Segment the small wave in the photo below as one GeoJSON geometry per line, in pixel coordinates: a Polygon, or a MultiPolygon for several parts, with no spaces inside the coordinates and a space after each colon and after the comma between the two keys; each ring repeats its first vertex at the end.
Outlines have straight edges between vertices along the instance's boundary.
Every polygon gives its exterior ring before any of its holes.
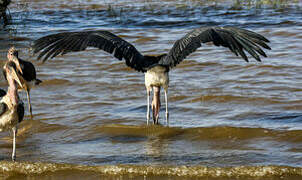
{"type": "Polygon", "coordinates": [[[183,139],[195,141],[214,140],[227,140],[231,139],[242,140],[248,140],[258,138],[269,138],[273,140],[280,141],[286,141],[295,143],[298,142],[302,142],[301,130],[275,130],[263,128],[237,127],[222,126],[212,127],[181,128],[180,127],[148,126],[119,125],[111,124],[113,125],[106,125],[95,128],[95,133],[100,133],[105,134],[110,137],[122,136],[131,137],[155,137],[167,139],[176,137],[176,135],[178,139],[183,139]]]}
{"type": "Polygon", "coordinates": [[[249,97],[233,95],[213,95],[207,94],[209,95],[204,95],[200,97],[195,98],[189,101],[192,102],[211,102],[230,103],[230,102],[235,103],[239,103],[237,104],[249,102],[252,103],[254,102],[260,104],[258,103],[265,104],[278,104],[282,102],[281,100],[277,100],[277,99],[274,100],[270,98],[262,97],[249,97]]]}
{"type": "Polygon", "coordinates": [[[168,137],[172,137],[182,133],[184,131],[180,128],[176,128],[178,127],[172,128],[161,126],[145,126],[117,125],[113,124],[111,125],[107,125],[96,128],[96,131],[99,132],[106,134],[110,136],[122,136],[120,135],[133,137],[135,136],[142,137],[140,136],[152,137],[156,136],[157,137],[163,137],[167,138],[168,137]]]}

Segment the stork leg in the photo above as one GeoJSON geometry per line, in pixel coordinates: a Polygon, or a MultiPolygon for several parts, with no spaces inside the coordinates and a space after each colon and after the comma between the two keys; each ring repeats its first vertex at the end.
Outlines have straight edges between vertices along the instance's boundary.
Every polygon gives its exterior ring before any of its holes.
{"type": "Polygon", "coordinates": [[[13,148],[12,157],[12,161],[15,161],[16,159],[16,138],[17,130],[17,126],[16,126],[12,128],[13,136],[13,148]]]}
{"type": "Polygon", "coordinates": [[[147,88],[147,126],[149,124],[150,116],[150,95],[151,89],[149,88],[147,88]]]}
{"type": "Polygon", "coordinates": [[[166,89],[163,91],[165,92],[165,96],[166,108],[166,121],[168,127],[169,125],[169,118],[168,105],[168,98],[167,93],[168,95],[168,90],[166,89]]]}
{"type": "Polygon", "coordinates": [[[30,97],[30,93],[28,89],[24,90],[26,91],[28,102],[28,106],[30,114],[31,120],[33,118],[31,104],[30,97]]]}

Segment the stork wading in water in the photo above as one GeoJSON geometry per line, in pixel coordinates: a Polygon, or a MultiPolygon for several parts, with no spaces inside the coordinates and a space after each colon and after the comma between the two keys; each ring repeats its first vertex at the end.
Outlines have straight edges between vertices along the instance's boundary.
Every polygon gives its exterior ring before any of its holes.
{"type": "MultiPolygon", "coordinates": [[[[11,47],[8,51],[7,56],[8,60],[7,63],[12,62],[14,62],[16,66],[18,75],[23,86],[22,87],[18,87],[26,91],[28,103],[29,113],[30,111],[30,116],[32,119],[32,110],[30,96],[30,91],[34,85],[39,85],[42,81],[36,78],[36,70],[34,66],[31,62],[22,60],[18,56],[18,52],[16,48],[15,47],[11,47]]],[[[3,73],[5,78],[6,78],[5,74],[6,74],[4,69],[3,73]]]]}
{"type": "Polygon", "coordinates": [[[169,123],[168,102],[168,97],[167,97],[169,82],[169,71],[187,57],[187,56],[201,47],[201,43],[213,42],[214,45],[228,47],[235,55],[239,55],[246,61],[248,61],[245,51],[247,52],[258,61],[261,61],[259,55],[266,57],[265,52],[260,48],[271,49],[266,43],[270,42],[266,38],[259,34],[248,30],[232,27],[201,27],[190,32],[180,39],[176,41],[167,54],[155,56],[142,55],[133,45],[121,38],[107,31],[100,30],[96,31],[65,32],[46,36],[36,40],[33,45],[34,53],[40,52],[38,59],[43,59],[43,63],[49,58],[53,58],[58,55],[62,55],[74,51],[82,51],[89,47],[96,47],[114,55],[119,60],[125,59],[126,65],[140,72],[145,72],[145,82],[147,93],[147,124],[150,118],[150,98],[149,98],[152,88],[154,93],[152,102],[153,118],[154,124],[158,124],[160,101],[160,88],[163,87],[165,93],[166,109],[166,118],[167,124],[169,123]]]}
{"type": "Polygon", "coordinates": [[[4,71],[6,75],[8,83],[8,89],[6,95],[3,96],[0,102],[0,131],[12,130],[13,134],[13,145],[12,160],[15,161],[16,157],[16,143],[17,125],[23,120],[24,114],[24,104],[19,98],[17,90],[18,90],[18,85],[22,87],[22,85],[16,71],[16,65],[12,62],[8,62],[4,67],[4,71]]]}

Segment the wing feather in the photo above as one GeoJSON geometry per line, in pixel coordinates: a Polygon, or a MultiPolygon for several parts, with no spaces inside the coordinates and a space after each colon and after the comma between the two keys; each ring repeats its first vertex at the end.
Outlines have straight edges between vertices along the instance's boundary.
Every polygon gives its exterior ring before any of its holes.
{"type": "Polygon", "coordinates": [[[59,34],[55,34],[43,37],[35,41],[34,46],[33,44],[34,53],[36,53],[47,47],[51,44],[67,36],[69,34],[65,33],[61,33],[59,34]]]}
{"type": "Polygon", "coordinates": [[[127,65],[134,69],[138,71],[146,71],[147,67],[144,66],[151,64],[144,62],[144,57],[133,45],[121,38],[107,31],[85,31],[81,32],[67,32],[55,34],[43,37],[35,41],[33,47],[35,53],[40,53],[38,56],[38,60],[43,59],[43,61],[53,58],[60,54],[63,55],[70,52],[83,51],[87,49],[87,47],[95,47],[103,50],[109,53],[113,54],[113,56],[120,60],[124,59],[127,65]]]}
{"type": "Polygon", "coordinates": [[[61,45],[63,46],[58,46],[56,49],[56,50],[52,55],[50,58],[53,58],[60,54],[63,54],[64,52],[65,47],[67,49],[68,49],[73,45],[75,44],[75,41],[79,40],[77,39],[71,39],[68,43],[68,41],[63,42],[65,43],[61,45]]]}
{"type": "Polygon", "coordinates": [[[260,55],[264,57],[267,57],[265,53],[261,48],[270,49],[270,47],[266,43],[270,41],[263,36],[257,33],[248,30],[232,27],[209,27],[207,28],[202,28],[196,29],[192,31],[187,34],[182,38],[176,41],[166,56],[163,57],[159,62],[159,64],[167,66],[171,68],[177,65],[183,60],[190,54],[195,51],[200,47],[202,43],[212,42],[215,46],[221,46],[226,47],[237,56],[240,55],[244,60],[248,61],[248,57],[245,53],[245,51],[258,61],[261,61],[260,55]]]}

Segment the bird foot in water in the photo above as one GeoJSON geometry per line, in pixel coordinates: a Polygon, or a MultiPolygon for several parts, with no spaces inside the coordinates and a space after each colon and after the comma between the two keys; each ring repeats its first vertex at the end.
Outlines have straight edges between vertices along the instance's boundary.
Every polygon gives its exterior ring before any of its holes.
{"type": "Polygon", "coordinates": [[[14,154],[12,154],[12,161],[15,162],[16,160],[16,155],[14,154]]]}

